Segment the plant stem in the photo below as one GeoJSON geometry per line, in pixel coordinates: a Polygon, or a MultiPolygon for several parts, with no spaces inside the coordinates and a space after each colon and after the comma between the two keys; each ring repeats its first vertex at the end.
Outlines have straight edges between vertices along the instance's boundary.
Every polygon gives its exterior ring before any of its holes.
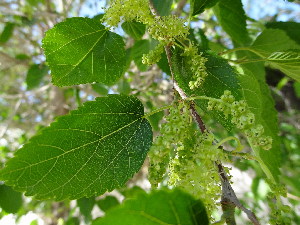
{"type": "Polygon", "coordinates": [[[258,54],[256,51],[251,48],[247,47],[241,47],[232,49],[222,52],[219,53],[219,55],[223,55],[238,51],[250,51],[256,54],[258,54]]]}
{"type": "Polygon", "coordinates": [[[216,145],[217,149],[219,147],[226,142],[231,140],[235,140],[237,142],[237,146],[235,150],[231,151],[234,152],[240,152],[243,148],[243,147],[239,139],[233,136],[229,136],[231,137],[228,137],[222,140],[218,143],[216,145]]]}
{"type": "Polygon", "coordinates": [[[157,113],[170,108],[174,105],[167,105],[162,107],[161,107],[154,110],[150,112],[143,116],[143,118],[147,118],[157,113]]]}

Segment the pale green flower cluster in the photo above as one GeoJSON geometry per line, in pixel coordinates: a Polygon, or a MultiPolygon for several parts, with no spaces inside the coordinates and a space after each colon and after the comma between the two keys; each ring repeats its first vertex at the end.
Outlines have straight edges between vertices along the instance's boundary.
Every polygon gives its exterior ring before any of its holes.
{"type": "Polygon", "coordinates": [[[162,136],[157,137],[149,153],[150,160],[149,175],[149,179],[152,185],[156,186],[165,179],[168,179],[168,184],[172,186],[177,186],[182,188],[186,191],[198,198],[202,199],[210,214],[216,208],[221,192],[221,186],[217,168],[214,161],[221,161],[228,160],[222,149],[213,144],[214,140],[214,135],[207,133],[201,135],[200,131],[193,126],[192,119],[189,111],[189,107],[186,103],[180,102],[177,108],[172,108],[166,119],[168,123],[163,124],[161,131],[162,136]]]}
{"type": "Polygon", "coordinates": [[[228,159],[222,150],[213,145],[214,139],[214,134],[205,133],[199,136],[199,131],[192,132],[188,140],[187,138],[182,145],[176,149],[176,156],[170,161],[169,168],[169,184],[172,185],[181,187],[194,196],[202,200],[206,207],[208,214],[211,214],[216,208],[221,195],[221,183],[215,163],[217,161],[227,161],[228,159]]]}
{"type": "Polygon", "coordinates": [[[178,107],[170,109],[169,115],[165,117],[167,122],[162,125],[161,131],[161,135],[156,138],[149,152],[150,163],[149,172],[149,181],[153,186],[157,186],[163,179],[163,177],[167,172],[171,151],[173,149],[186,138],[188,137],[192,119],[188,110],[183,103],[179,103],[178,107]]]}
{"type": "Polygon", "coordinates": [[[220,99],[213,99],[209,100],[207,110],[216,110],[224,113],[225,116],[231,115],[232,117],[231,122],[234,124],[245,133],[250,143],[257,147],[261,147],[265,150],[269,150],[272,146],[272,137],[263,135],[264,129],[261,124],[256,124],[254,114],[250,110],[245,100],[235,101],[234,97],[230,91],[226,90],[220,99]]]}
{"type": "Polygon", "coordinates": [[[194,89],[198,88],[204,83],[205,79],[205,78],[208,74],[207,75],[207,70],[205,64],[207,62],[207,58],[203,57],[202,54],[203,53],[198,53],[198,50],[196,46],[192,45],[189,45],[191,46],[185,48],[183,53],[182,56],[188,57],[188,60],[187,61],[193,73],[193,80],[190,81],[189,84],[190,89],[194,89]]]}
{"type": "Polygon", "coordinates": [[[154,16],[151,13],[149,6],[149,1],[147,0],[112,0],[110,4],[110,7],[105,10],[105,13],[103,17],[103,21],[109,26],[112,27],[116,27],[120,23],[122,19],[129,22],[134,20],[145,24],[152,24],[154,20],[154,16]]]}
{"type": "Polygon", "coordinates": [[[185,20],[182,19],[174,15],[169,15],[171,16],[166,16],[156,17],[153,23],[149,25],[148,31],[149,33],[153,38],[163,42],[167,44],[171,42],[175,42],[176,37],[177,38],[181,39],[185,39],[189,33],[188,28],[185,24],[185,20]]]}
{"type": "Polygon", "coordinates": [[[163,54],[164,49],[164,45],[163,43],[159,43],[155,48],[156,49],[152,50],[147,54],[143,54],[142,58],[142,62],[143,64],[152,65],[160,61],[161,57],[162,52],[163,54]]]}

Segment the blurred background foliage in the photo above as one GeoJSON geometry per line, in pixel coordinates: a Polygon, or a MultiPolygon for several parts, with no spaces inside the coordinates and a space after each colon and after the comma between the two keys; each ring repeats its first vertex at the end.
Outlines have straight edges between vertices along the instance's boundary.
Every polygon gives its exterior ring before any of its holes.
{"type": "MultiPolygon", "coordinates": [[[[132,94],[137,96],[144,102],[147,111],[166,104],[174,99],[172,79],[168,76],[170,72],[165,58],[157,65],[149,67],[141,63],[141,56],[155,46],[154,41],[143,40],[141,35],[130,36],[125,23],[114,31],[125,37],[128,59],[127,67],[128,71],[116,85],[109,87],[101,84],[83,85],[62,88],[58,88],[52,85],[50,73],[41,48],[41,41],[46,31],[67,17],[82,16],[98,19],[102,17],[103,9],[109,1],[101,0],[1,0],[0,5],[0,169],[8,158],[33,135],[51,122],[58,116],[63,115],[76,108],[86,101],[112,93],[132,94]]],[[[0,183],[0,224],[65,224],[69,225],[88,224],[95,218],[103,215],[108,210],[118,205],[126,198],[131,198],[140,193],[149,190],[150,186],[147,180],[147,161],[144,168],[133,179],[128,182],[128,187],[103,196],[62,202],[44,201],[39,201],[25,196],[0,183]]],[[[287,184],[288,195],[285,201],[294,207],[294,213],[288,216],[293,218],[294,224],[300,224],[300,179],[300,83],[292,80],[279,71],[266,66],[267,80],[276,103],[276,108],[279,112],[280,136],[282,151],[282,181],[287,184]]],[[[300,32],[300,5],[299,1],[290,2],[281,0],[243,0],[244,7],[248,15],[248,28],[252,37],[256,37],[265,27],[274,27],[282,29],[289,35],[289,28],[293,31],[292,39],[299,42],[300,32]],[[279,28],[278,21],[289,22],[279,28]]],[[[238,195],[245,205],[255,211],[263,224],[268,223],[264,219],[268,213],[266,201],[269,189],[262,172],[258,165],[253,162],[242,160],[236,160],[232,171],[234,187],[238,195]]],[[[233,46],[227,34],[220,29],[212,10],[208,10],[193,19],[191,33],[202,48],[208,47],[214,51],[221,52],[233,46]]],[[[182,0],[173,0],[174,11],[184,17],[188,16],[189,6],[188,1],[182,0]]],[[[223,136],[226,131],[204,114],[207,125],[219,135],[223,136]]],[[[157,133],[163,112],[150,116],[151,124],[157,133]]],[[[239,216],[238,224],[247,224],[245,217],[241,212],[236,212],[239,216]]]]}

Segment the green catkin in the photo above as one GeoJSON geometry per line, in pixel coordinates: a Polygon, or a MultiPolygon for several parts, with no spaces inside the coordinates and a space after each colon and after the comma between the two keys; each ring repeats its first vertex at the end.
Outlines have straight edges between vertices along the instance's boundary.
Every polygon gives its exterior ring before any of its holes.
{"type": "Polygon", "coordinates": [[[188,57],[189,61],[188,59],[187,61],[193,73],[193,80],[190,81],[189,84],[190,89],[195,89],[200,87],[204,82],[207,75],[207,70],[205,64],[207,62],[207,58],[203,57],[202,54],[203,53],[198,53],[198,51],[197,47],[191,44],[190,45],[190,46],[185,48],[183,53],[182,56],[188,57]]]}
{"type": "Polygon", "coordinates": [[[287,190],[285,186],[278,184],[273,184],[272,182],[268,182],[272,191],[272,192],[269,193],[267,197],[269,206],[271,211],[270,214],[269,223],[272,225],[290,225],[292,221],[291,216],[292,209],[289,205],[284,205],[281,201],[280,196],[286,197],[287,195],[287,190]]]}
{"type": "Polygon", "coordinates": [[[171,112],[165,118],[167,122],[162,125],[161,130],[161,136],[157,136],[149,152],[150,163],[149,172],[149,180],[152,186],[156,187],[163,179],[163,177],[167,172],[171,151],[179,143],[186,138],[190,128],[191,121],[191,117],[186,107],[184,107],[184,103],[180,103],[177,107],[171,108],[169,112],[171,112]]]}
{"type": "Polygon", "coordinates": [[[160,61],[161,57],[161,53],[162,54],[164,50],[164,46],[163,43],[159,43],[155,48],[156,49],[152,50],[147,54],[143,54],[142,61],[143,64],[152,65],[160,61]]]}
{"type": "Polygon", "coordinates": [[[167,44],[171,42],[175,42],[175,39],[179,38],[180,39],[186,39],[188,34],[189,34],[188,27],[184,24],[185,22],[186,21],[174,15],[169,15],[171,16],[165,16],[157,17],[155,18],[153,23],[149,25],[148,31],[151,36],[155,39],[167,44]]]}
{"type": "Polygon", "coordinates": [[[230,91],[226,90],[220,99],[210,99],[208,103],[207,110],[216,110],[224,113],[227,118],[231,114],[231,122],[244,132],[248,139],[250,143],[256,147],[260,147],[265,150],[271,149],[272,145],[272,137],[263,135],[264,133],[264,129],[262,125],[255,123],[255,118],[254,114],[250,111],[246,101],[242,100],[236,102],[234,97],[230,91]]]}
{"type": "Polygon", "coordinates": [[[116,27],[121,22],[121,18],[124,21],[129,21],[127,22],[135,21],[140,22],[146,24],[153,24],[154,20],[154,16],[151,13],[149,6],[149,1],[147,0],[112,0],[109,7],[105,11],[105,13],[102,20],[110,27],[116,27]]]}
{"type": "Polygon", "coordinates": [[[170,110],[170,114],[166,117],[167,123],[163,124],[161,130],[162,136],[157,137],[149,153],[150,162],[149,175],[149,179],[151,184],[156,187],[168,175],[168,184],[172,186],[177,186],[182,188],[196,197],[201,199],[207,207],[208,213],[211,214],[217,207],[221,191],[221,183],[219,178],[218,171],[215,165],[215,161],[228,161],[227,156],[223,153],[222,149],[217,148],[213,143],[215,139],[213,134],[209,133],[205,133],[201,135],[200,131],[193,126],[192,119],[189,110],[189,106],[185,103],[181,102],[175,107],[170,110]]]}

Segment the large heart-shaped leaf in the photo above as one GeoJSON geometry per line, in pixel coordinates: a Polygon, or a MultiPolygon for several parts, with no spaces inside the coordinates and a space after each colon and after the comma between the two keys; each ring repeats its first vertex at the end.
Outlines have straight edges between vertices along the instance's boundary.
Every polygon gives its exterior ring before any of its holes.
{"type": "Polygon", "coordinates": [[[58,86],[64,86],[88,83],[96,82],[110,85],[115,83],[122,75],[124,71],[125,61],[125,55],[124,42],[122,37],[105,29],[105,27],[98,21],[94,19],[84,18],[78,18],[74,17],[66,20],[54,26],[55,27],[46,32],[46,36],[43,40],[43,48],[44,48],[47,61],[51,70],[52,78],[52,82],[58,86]]]}
{"type": "Polygon", "coordinates": [[[152,133],[150,124],[144,117],[144,111],[143,106],[137,98],[128,96],[112,95],[106,97],[98,98],[94,101],[85,103],[83,106],[67,115],[61,117],[49,127],[44,129],[41,134],[32,138],[29,143],[16,152],[15,157],[9,160],[5,168],[0,171],[0,179],[5,181],[7,185],[12,185],[16,190],[25,191],[27,195],[33,195],[40,199],[53,198],[57,200],[68,199],[77,199],[86,196],[99,195],[121,186],[140,169],[152,142],[152,133]]]}

